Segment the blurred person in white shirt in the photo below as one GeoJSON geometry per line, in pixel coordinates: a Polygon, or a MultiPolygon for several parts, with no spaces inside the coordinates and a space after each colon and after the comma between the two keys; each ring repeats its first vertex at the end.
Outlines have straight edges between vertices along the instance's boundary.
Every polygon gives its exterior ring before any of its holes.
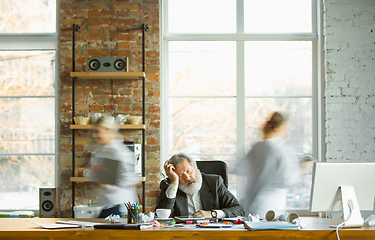
{"type": "Polygon", "coordinates": [[[264,124],[262,128],[263,139],[259,142],[255,143],[240,166],[244,169],[247,177],[245,196],[241,201],[247,214],[258,214],[261,218],[265,217],[268,210],[273,210],[278,214],[282,214],[286,212],[287,200],[287,192],[290,187],[298,181],[299,168],[297,156],[288,147],[283,144],[282,136],[285,132],[285,120],[282,114],[278,112],[274,112],[270,118],[264,124]]]}
{"type": "Polygon", "coordinates": [[[118,126],[113,118],[103,116],[94,124],[95,126],[92,136],[98,145],[93,151],[90,163],[90,168],[85,171],[83,175],[97,180],[96,185],[97,187],[96,192],[100,199],[100,204],[102,207],[102,211],[99,216],[99,218],[105,218],[111,214],[118,215],[127,212],[123,202],[129,202],[134,203],[138,201],[138,199],[135,186],[141,181],[140,177],[135,173],[133,152],[128,149],[123,140],[118,130],[118,126]],[[109,183],[104,180],[106,179],[98,179],[96,176],[102,171],[107,171],[106,166],[106,161],[110,160],[118,161],[117,168],[109,174],[117,175],[116,178],[115,183],[109,183]]]}

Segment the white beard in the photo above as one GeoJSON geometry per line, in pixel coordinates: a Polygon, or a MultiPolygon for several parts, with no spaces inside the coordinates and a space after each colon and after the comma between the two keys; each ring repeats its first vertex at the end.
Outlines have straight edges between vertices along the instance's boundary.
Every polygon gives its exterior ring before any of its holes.
{"type": "Polygon", "coordinates": [[[202,176],[200,171],[198,170],[200,169],[196,169],[196,178],[187,181],[183,184],[180,183],[178,188],[185,193],[191,195],[197,193],[200,189],[202,185],[202,176]],[[192,182],[196,182],[190,186],[188,186],[186,185],[192,182]]]}

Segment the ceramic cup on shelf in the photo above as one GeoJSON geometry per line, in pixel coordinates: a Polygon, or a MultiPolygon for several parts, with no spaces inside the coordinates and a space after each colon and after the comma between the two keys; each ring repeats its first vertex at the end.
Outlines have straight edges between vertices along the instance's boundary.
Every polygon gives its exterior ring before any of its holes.
{"type": "Polygon", "coordinates": [[[91,121],[94,125],[102,116],[102,114],[100,113],[95,113],[93,114],[92,114],[90,118],[91,118],[91,121]]]}
{"type": "Polygon", "coordinates": [[[130,115],[126,115],[120,114],[116,117],[116,120],[117,124],[121,125],[125,124],[126,120],[126,118],[130,115]]]}

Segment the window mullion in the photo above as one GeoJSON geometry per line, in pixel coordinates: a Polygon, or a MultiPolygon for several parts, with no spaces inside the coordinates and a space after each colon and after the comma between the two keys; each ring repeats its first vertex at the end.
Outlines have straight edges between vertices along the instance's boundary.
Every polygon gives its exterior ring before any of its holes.
{"type": "Polygon", "coordinates": [[[237,0],[236,3],[236,25],[237,23],[236,30],[237,34],[245,33],[244,32],[244,0],[237,0]]]}
{"type": "Polygon", "coordinates": [[[55,156],[55,153],[0,153],[0,156],[55,156]]]}
{"type": "MultiPolygon", "coordinates": [[[[236,74],[237,82],[236,91],[237,95],[236,104],[236,120],[237,124],[236,129],[236,151],[237,159],[241,158],[241,157],[245,156],[246,152],[246,128],[245,97],[245,62],[244,64],[245,56],[245,52],[244,41],[237,41],[236,46],[236,59],[237,63],[236,74]]],[[[245,182],[243,177],[237,176],[236,180],[236,184],[237,196],[240,200],[244,196],[244,192],[240,190],[244,189],[245,182]]]]}
{"type": "Polygon", "coordinates": [[[237,135],[237,156],[239,157],[244,156],[245,152],[245,140],[246,136],[245,131],[245,62],[244,64],[245,56],[245,46],[244,41],[237,41],[236,47],[237,73],[236,72],[237,80],[237,84],[236,88],[237,96],[236,107],[237,107],[236,111],[237,117],[237,129],[236,127],[237,135]]]}
{"type": "Polygon", "coordinates": [[[317,38],[317,35],[314,33],[210,33],[206,34],[186,33],[166,33],[162,36],[164,40],[173,41],[242,41],[240,40],[247,41],[311,41],[317,38]]]}
{"type": "MultiPolygon", "coordinates": [[[[244,40],[236,40],[236,59],[237,63],[236,70],[236,85],[237,83],[236,90],[237,97],[236,102],[236,124],[237,122],[236,131],[236,151],[237,159],[244,156],[246,153],[246,136],[245,129],[246,125],[245,112],[245,62],[244,64],[245,57],[244,52],[245,54],[244,40]]],[[[244,34],[244,0],[236,0],[236,8],[237,34],[244,34]]],[[[240,200],[243,196],[244,192],[240,190],[243,189],[245,181],[241,176],[237,176],[236,180],[236,184],[237,196],[240,200]]]]}
{"type": "Polygon", "coordinates": [[[15,98],[19,99],[24,98],[54,98],[57,96],[51,95],[39,95],[41,96],[35,95],[36,96],[28,95],[1,95],[0,98],[15,98]]]}
{"type": "Polygon", "coordinates": [[[29,34],[8,35],[0,34],[0,50],[19,50],[17,51],[26,50],[57,50],[57,39],[58,38],[57,34],[37,34],[33,35],[29,34]]]}
{"type": "MultiPolygon", "coordinates": [[[[169,41],[164,38],[165,35],[168,31],[168,15],[169,17],[168,8],[168,0],[163,0],[165,1],[161,1],[162,6],[162,15],[161,13],[162,21],[162,25],[161,29],[162,35],[161,52],[163,57],[161,59],[161,66],[162,78],[163,84],[161,84],[161,106],[163,106],[161,109],[161,158],[165,160],[169,158],[169,148],[170,150],[169,133],[170,130],[169,125],[169,103],[170,99],[169,92],[169,41]]],[[[160,168],[163,169],[162,165],[165,163],[162,159],[160,162],[160,168]]]]}

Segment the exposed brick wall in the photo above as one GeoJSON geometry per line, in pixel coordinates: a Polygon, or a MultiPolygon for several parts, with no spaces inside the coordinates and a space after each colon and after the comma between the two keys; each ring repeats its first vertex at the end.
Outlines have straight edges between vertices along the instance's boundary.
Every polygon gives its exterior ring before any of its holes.
{"type": "MultiPolygon", "coordinates": [[[[153,211],[158,193],[160,150],[160,71],[159,14],[159,0],[104,0],[100,1],[86,0],[61,0],[60,11],[60,54],[59,58],[60,90],[60,138],[58,143],[60,147],[58,195],[59,207],[58,215],[62,217],[68,217],[72,216],[71,208],[72,204],[72,185],[69,179],[72,175],[72,132],[69,128],[72,116],[72,79],[68,76],[72,69],[72,23],[81,25],[80,32],[76,33],[76,71],[86,71],[87,57],[117,57],[122,56],[131,58],[129,68],[131,72],[142,71],[142,34],[140,27],[142,23],[147,24],[150,30],[146,34],[146,146],[146,211],[153,211]]],[[[142,84],[141,80],[127,81],[113,80],[113,94],[111,80],[76,80],[76,116],[88,116],[96,112],[107,113],[112,115],[123,114],[142,115],[142,84]]],[[[96,146],[89,131],[77,129],[76,134],[76,167],[86,166],[90,157],[90,151],[96,146]]],[[[93,191],[93,186],[89,183],[76,183],[76,205],[95,203],[97,199],[93,191]]],[[[125,139],[141,143],[142,139],[141,131],[120,130],[125,139]]]]}
{"type": "Polygon", "coordinates": [[[374,115],[375,95],[374,89],[375,83],[375,2],[371,0],[324,0],[324,26],[325,60],[326,134],[326,142],[327,146],[326,157],[328,162],[374,162],[375,144],[375,134],[374,115]]]}

